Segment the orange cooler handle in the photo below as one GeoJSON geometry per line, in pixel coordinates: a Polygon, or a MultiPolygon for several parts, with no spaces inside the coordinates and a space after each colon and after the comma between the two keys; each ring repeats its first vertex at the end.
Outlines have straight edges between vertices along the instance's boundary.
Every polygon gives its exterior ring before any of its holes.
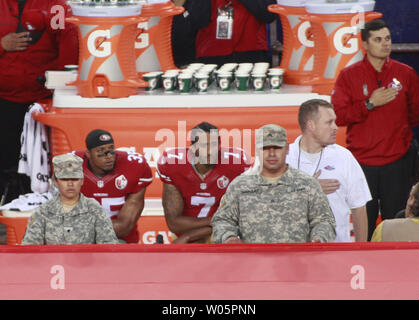
{"type": "Polygon", "coordinates": [[[274,5],[269,5],[268,7],[268,11],[275,13],[280,14],[286,15],[287,13],[286,9],[282,6],[277,4],[272,4],[274,5]]]}

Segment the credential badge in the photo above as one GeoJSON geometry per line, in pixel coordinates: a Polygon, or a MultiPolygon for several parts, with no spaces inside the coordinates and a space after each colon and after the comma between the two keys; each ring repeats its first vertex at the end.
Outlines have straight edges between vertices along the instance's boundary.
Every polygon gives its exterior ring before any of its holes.
{"type": "Polygon", "coordinates": [[[369,92],[368,93],[368,88],[367,84],[363,84],[363,92],[364,96],[368,96],[369,92]]]}

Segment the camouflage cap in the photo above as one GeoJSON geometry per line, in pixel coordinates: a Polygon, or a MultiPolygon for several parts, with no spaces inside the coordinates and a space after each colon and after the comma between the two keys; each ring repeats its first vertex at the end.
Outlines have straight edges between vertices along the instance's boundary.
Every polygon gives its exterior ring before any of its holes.
{"type": "Polygon", "coordinates": [[[267,124],[256,130],[256,147],[261,150],[263,147],[272,146],[284,147],[287,143],[287,139],[286,130],[280,126],[275,124],[267,124]]]}
{"type": "Polygon", "coordinates": [[[55,156],[52,161],[53,162],[54,170],[55,177],[59,179],[79,179],[83,178],[83,170],[82,166],[83,160],[79,156],[72,154],[62,154],[64,155],[55,156]]]}

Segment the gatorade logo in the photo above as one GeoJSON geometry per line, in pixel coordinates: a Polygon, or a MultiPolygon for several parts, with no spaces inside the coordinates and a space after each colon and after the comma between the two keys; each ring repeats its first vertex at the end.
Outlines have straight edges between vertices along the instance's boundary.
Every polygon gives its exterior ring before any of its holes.
{"type": "Polygon", "coordinates": [[[97,30],[92,32],[89,36],[87,42],[87,47],[91,55],[92,55],[99,58],[103,58],[111,55],[111,42],[104,40],[106,39],[110,39],[110,31],[109,29],[107,30],[97,30]]]}
{"type": "Polygon", "coordinates": [[[254,82],[254,87],[257,89],[261,89],[263,86],[263,81],[260,79],[255,79],[254,82]]]}
{"type": "Polygon", "coordinates": [[[333,40],[334,45],[336,49],[336,50],[343,54],[353,54],[359,51],[358,40],[356,37],[351,37],[356,35],[357,31],[357,27],[343,27],[345,28],[341,28],[336,31],[333,40]],[[347,38],[350,37],[346,42],[345,38],[347,38]]]}
{"type": "Polygon", "coordinates": [[[219,83],[222,90],[223,89],[227,89],[229,84],[228,80],[226,79],[221,79],[219,83]]]}
{"type": "Polygon", "coordinates": [[[172,80],[170,79],[165,79],[164,78],[163,85],[165,89],[170,89],[168,90],[172,89],[173,85],[172,80]]]}
{"type": "Polygon", "coordinates": [[[150,79],[149,81],[148,79],[149,86],[150,88],[155,89],[157,84],[157,83],[156,79],[150,79]]]}
{"type": "Polygon", "coordinates": [[[202,91],[203,90],[207,89],[208,85],[208,84],[207,80],[202,80],[200,81],[199,82],[199,87],[202,91]]]}
{"type": "Polygon", "coordinates": [[[179,89],[181,92],[184,88],[184,82],[183,81],[179,81],[178,83],[179,85],[179,89]]]}
{"type": "Polygon", "coordinates": [[[306,22],[301,23],[297,31],[297,36],[300,43],[306,47],[314,47],[314,41],[308,39],[307,37],[308,31],[309,33],[309,28],[311,28],[311,25],[309,21],[304,21],[306,22]]]}
{"type": "Polygon", "coordinates": [[[276,87],[279,86],[279,77],[274,77],[272,78],[271,79],[271,85],[272,87],[276,87]]]}

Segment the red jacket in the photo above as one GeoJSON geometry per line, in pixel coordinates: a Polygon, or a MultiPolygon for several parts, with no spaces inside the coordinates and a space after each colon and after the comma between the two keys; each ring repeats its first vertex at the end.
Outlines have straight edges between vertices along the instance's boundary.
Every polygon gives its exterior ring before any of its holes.
{"type": "Polygon", "coordinates": [[[217,9],[222,6],[226,5],[228,1],[224,0],[211,0],[211,15],[209,25],[199,31],[196,40],[196,58],[202,57],[225,56],[237,52],[263,50],[268,50],[266,31],[266,23],[260,21],[237,0],[232,0],[231,2],[234,9],[234,18],[232,39],[228,40],[222,39],[216,39],[217,17],[217,9]]]}
{"type": "MultiPolygon", "coordinates": [[[[39,76],[44,77],[46,70],[56,70],[63,69],[65,64],[78,64],[78,47],[77,30],[75,26],[69,23],[65,23],[64,29],[51,32],[45,30],[37,43],[31,45],[24,51],[6,52],[0,44],[0,98],[11,101],[21,103],[28,103],[33,102],[51,95],[51,91],[46,89],[37,79],[39,76]]],[[[0,39],[10,33],[16,32],[18,24],[18,5],[16,0],[0,0],[0,39]]],[[[55,5],[62,5],[65,9],[66,14],[71,13],[64,0],[27,0],[23,12],[28,9],[41,9],[46,11],[56,17],[55,11],[51,12],[51,7],[55,5]]]]}
{"type": "Polygon", "coordinates": [[[347,142],[348,148],[354,155],[360,164],[372,166],[386,165],[400,159],[408,150],[412,137],[411,126],[419,125],[419,78],[413,68],[389,58],[384,65],[381,73],[375,70],[366,57],[364,59],[342,70],[336,82],[331,101],[334,106],[337,117],[336,125],[347,126],[347,142]],[[396,99],[383,106],[378,107],[369,112],[366,108],[365,101],[371,96],[372,92],[381,86],[386,87],[392,82],[394,77],[402,84],[396,99]]]}

